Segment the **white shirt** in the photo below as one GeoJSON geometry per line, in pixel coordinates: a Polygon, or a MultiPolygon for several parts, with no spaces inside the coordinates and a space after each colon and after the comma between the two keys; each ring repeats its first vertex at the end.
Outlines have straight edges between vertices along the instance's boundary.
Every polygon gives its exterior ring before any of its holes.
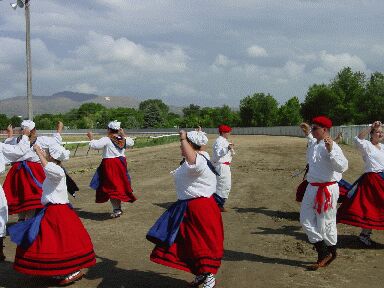
{"type": "Polygon", "coordinates": [[[64,170],[59,166],[52,162],[48,162],[48,164],[44,167],[45,175],[46,173],[46,178],[43,183],[42,188],[43,191],[41,201],[42,204],[45,205],[49,203],[56,204],[65,204],[69,202],[67,191],[66,178],[64,170]]]}
{"type": "Polygon", "coordinates": [[[0,173],[3,173],[5,169],[5,164],[11,162],[15,162],[26,153],[27,153],[30,147],[29,146],[29,140],[27,136],[23,135],[21,140],[20,141],[17,145],[13,145],[2,143],[0,141],[0,173]]]}
{"type": "Polygon", "coordinates": [[[356,136],[354,140],[356,146],[362,154],[365,165],[364,170],[366,172],[380,172],[384,171],[384,145],[380,143],[379,144],[380,149],[367,140],[362,140],[360,139],[356,136]]]}
{"type": "Polygon", "coordinates": [[[231,163],[233,154],[232,155],[232,150],[228,149],[229,144],[230,144],[228,140],[225,138],[221,136],[219,136],[216,140],[213,146],[213,153],[212,160],[213,164],[216,164],[228,162],[231,163]]]}
{"type": "Polygon", "coordinates": [[[309,166],[307,177],[307,181],[311,183],[321,183],[339,181],[342,179],[342,173],[348,169],[348,161],[345,157],[340,147],[334,142],[331,152],[326,149],[324,141],[322,139],[318,144],[316,139],[310,134],[307,136],[308,142],[307,155],[307,159],[309,166]]]}
{"type": "MultiPolygon", "coordinates": [[[[207,164],[207,161],[204,157],[197,153],[196,160],[196,164],[191,165],[186,161],[180,166],[175,170],[170,173],[173,174],[175,183],[177,196],[179,200],[194,199],[192,198],[204,197],[208,198],[212,196],[216,189],[216,176],[210,169],[207,164]]],[[[201,152],[209,159],[206,152],[201,152]]]]}
{"type": "MultiPolygon", "coordinates": [[[[113,144],[112,140],[108,137],[103,137],[97,140],[91,140],[89,144],[90,148],[94,149],[99,150],[103,149],[103,158],[112,158],[121,157],[121,156],[125,157],[125,149],[119,149],[113,144]]],[[[126,137],[126,146],[129,147],[134,145],[134,142],[132,138],[128,137],[126,137]]]]}
{"type": "MultiPolygon", "coordinates": [[[[54,133],[52,137],[46,136],[38,136],[36,140],[35,144],[39,145],[42,149],[47,149],[52,145],[57,144],[61,145],[62,141],[62,138],[60,133],[54,133]]],[[[23,156],[12,162],[18,162],[26,160],[27,161],[36,162],[40,162],[39,158],[33,149],[33,147],[29,147],[28,151],[23,156]]],[[[16,145],[17,143],[17,137],[13,137],[5,140],[4,142],[8,144],[16,145]]]]}

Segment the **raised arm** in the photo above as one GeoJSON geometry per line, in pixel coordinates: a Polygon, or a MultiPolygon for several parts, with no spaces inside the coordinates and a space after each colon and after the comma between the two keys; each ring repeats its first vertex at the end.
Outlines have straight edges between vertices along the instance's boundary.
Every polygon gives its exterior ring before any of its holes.
{"type": "Polygon", "coordinates": [[[180,136],[181,148],[186,161],[191,165],[196,164],[196,157],[197,155],[195,151],[192,147],[188,142],[187,139],[187,135],[186,131],[182,130],[179,133],[180,136]]]}

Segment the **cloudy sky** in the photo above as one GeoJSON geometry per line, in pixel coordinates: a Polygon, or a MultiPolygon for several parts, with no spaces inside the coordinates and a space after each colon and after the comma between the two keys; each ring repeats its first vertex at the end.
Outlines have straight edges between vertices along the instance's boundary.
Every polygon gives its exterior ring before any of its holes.
{"type": "MultiPolygon", "coordinates": [[[[384,62],[384,0],[180,0],[31,0],[31,21],[33,72],[33,95],[49,95],[64,90],[91,93],[107,96],[132,96],[139,99],[160,98],[168,104],[185,105],[192,103],[200,105],[223,105],[238,106],[240,99],[257,92],[271,93],[281,104],[293,96],[303,100],[310,84],[317,83],[328,83],[340,69],[346,66],[369,74],[375,71],[383,72],[384,62]]],[[[9,5],[12,0],[1,0],[0,5],[0,99],[16,96],[25,95],[25,48],[24,37],[25,23],[22,9],[12,10],[9,5]]]]}

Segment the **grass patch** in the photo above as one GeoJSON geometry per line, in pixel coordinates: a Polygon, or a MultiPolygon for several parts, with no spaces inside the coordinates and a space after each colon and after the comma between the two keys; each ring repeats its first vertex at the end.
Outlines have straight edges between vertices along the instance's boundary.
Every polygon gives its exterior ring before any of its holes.
{"type": "Polygon", "coordinates": [[[153,146],[162,145],[179,141],[179,136],[167,136],[169,137],[153,138],[146,137],[144,138],[136,138],[134,148],[139,148],[153,146]]]}

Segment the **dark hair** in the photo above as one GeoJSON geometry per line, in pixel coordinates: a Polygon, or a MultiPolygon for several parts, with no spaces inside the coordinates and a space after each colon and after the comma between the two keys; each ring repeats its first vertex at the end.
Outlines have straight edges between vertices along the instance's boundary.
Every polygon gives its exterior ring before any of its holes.
{"type": "Polygon", "coordinates": [[[108,132],[111,133],[115,134],[119,132],[119,130],[112,129],[108,127],[108,132]]]}
{"type": "Polygon", "coordinates": [[[194,143],[187,137],[187,139],[186,137],[187,142],[191,144],[194,150],[200,150],[201,148],[202,147],[194,143]]]}

